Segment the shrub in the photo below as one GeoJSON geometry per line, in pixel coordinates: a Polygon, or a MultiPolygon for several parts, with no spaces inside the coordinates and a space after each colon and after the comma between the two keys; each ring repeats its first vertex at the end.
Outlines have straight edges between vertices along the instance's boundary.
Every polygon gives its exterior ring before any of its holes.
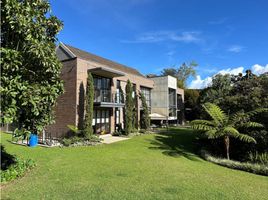
{"type": "Polygon", "coordinates": [[[79,128],[74,125],[67,125],[67,126],[70,130],[73,134],[74,132],[74,135],[79,135],[81,132],[81,130],[77,129],[79,128]]]}
{"type": "Polygon", "coordinates": [[[260,163],[258,164],[268,165],[268,152],[262,153],[254,152],[250,152],[249,155],[249,160],[254,163],[260,163]]]}
{"type": "Polygon", "coordinates": [[[140,129],[139,132],[140,133],[146,134],[147,131],[144,129],[140,129]]]}
{"type": "Polygon", "coordinates": [[[80,138],[76,136],[69,138],[65,138],[62,140],[62,144],[65,146],[71,146],[71,145],[79,142],[82,141],[82,138],[80,138]]]}
{"type": "Polygon", "coordinates": [[[83,138],[75,136],[73,137],[67,138],[63,138],[61,141],[62,145],[67,147],[70,146],[84,146],[93,145],[100,142],[101,140],[98,136],[94,135],[90,135],[86,138],[83,138]]]}
{"type": "Polygon", "coordinates": [[[201,152],[201,156],[206,160],[216,164],[230,168],[244,171],[249,172],[256,174],[268,176],[268,167],[267,165],[259,164],[255,164],[247,162],[241,162],[225,159],[217,158],[210,155],[207,151],[203,150],[201,152]]]}
{"type": "Polygon", "coordinates": [[[63,138],[61,142],[63,145],[64,146],[70,146],[72,144],[72,140],[69,138],[63,138]]]}
{"type": "Polygon", "coordinates": [[[5,170],[8,169],[9,166],[15,163],[15,158],[14,156],[10,154],[5,151],[4,146],[1,145],[1,170],[5,170]]]}
{"type": "Polygon", "coordinates": [[[121,131],[116,131],[111,134],[114,136],[119,136],[123,135],[123,132],[121,131]]]}
{"type": "Polygon", "coordinates": [[[145,129],[146,130],[148,130],[150,127],[150,120],[148,106],[146,102],[146,99],[143,93],[141,91],[140,95],[141,101],[142,102],[143,114],[141,116],[141,127],[145,129]]]}
{"type": "Polygon", "coordinates": [[[126,135],[131,134],[129,133],[133,132],[133,117],[134,115],[133,110],[134,104],[133,96],[133,86],[129,79],[127,82],[126,89],[126,93],[125,110],[124,108],[125,114],[124,112],[125,118],[125,131],[126,135]]]}
{"type": "Polygon", "coordinates": [[[86,139],[86,140],[90,142],[97,142],[97,143],[102,141],[103,140],[96,135],[92,135],[90,136],[86,139]]]}
{"type": "Polygon", "coordinates": [[[82,133],[85,138],[89,138],[92,134],[93,136],[93,130],[92,125],[93,115],[94,97],[94,81],[92,76],[90,72],[88,72],[87,82],[86,89],[85,109],[86,113],[85,114],[84,125],[82,133]]]}
{"type": "Polygon", "coordinates": [[[24,160],[15,157],[15,156],[8,154],[5,150],[3,146],[1,146],[1,183],[7,182],[15,179],[15,178],[23,176],[26,171],[35,166],[35,165],[34,161],[30,159],[24,160]]]}

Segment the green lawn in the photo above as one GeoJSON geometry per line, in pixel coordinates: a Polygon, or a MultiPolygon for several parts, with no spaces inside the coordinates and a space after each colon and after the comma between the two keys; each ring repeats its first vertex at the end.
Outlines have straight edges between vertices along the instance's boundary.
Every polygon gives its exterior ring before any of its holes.
{"type": "Polygon", "coordinates": [[[24,177],[6,185],[2,189],[2,199],[9,199],[117,199],[189,199],[263,199],[268,199],[268,178],[240,171],[233,170],[216,165],[205,161],[201,159],[193,153],[193,140],[195,136],[190,130],[183,129],[177,130],[173,129],[171,134],[161,135],[162,134],[152,135],[137,136],[132,139],[112,144],[92,147],[56,148],[31,148],[15,145],[9,143],[10,135],[2,134],[2,142],[6,147],[9,152],[24,158],[33,158],[38,165],[24,177]]]}

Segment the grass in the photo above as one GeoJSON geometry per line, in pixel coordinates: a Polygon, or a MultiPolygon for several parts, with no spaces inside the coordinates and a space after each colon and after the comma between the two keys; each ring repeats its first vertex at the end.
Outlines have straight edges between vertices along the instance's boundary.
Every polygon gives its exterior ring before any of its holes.
{"type": "Polygon", "coordinates": [[[6,147],[7,151],[23,158],[31,158],[35,160],[38,165],[33,170],[24,177],[17,180],[6,185],[2,186],[2,199],[121,199],[215,199],[268,199],[268,178],[263,176],[256,175],[241,171],[229,169],[203,160],[194,154],[194,144],[193,142],[195,135],[191,130],[183,129],[172,129],[169,134],[156,134],[137,136],[132,139],[112,144],[87,147],[59,148],[31,148],[15,145],[8,142],[11,138],[10,135],[2,134],[2,142],[6,147]]]}

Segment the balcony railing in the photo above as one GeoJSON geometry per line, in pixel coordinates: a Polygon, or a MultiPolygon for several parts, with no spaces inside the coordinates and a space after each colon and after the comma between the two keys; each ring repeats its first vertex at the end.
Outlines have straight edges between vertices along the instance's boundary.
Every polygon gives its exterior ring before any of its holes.
{"type": "Polygon", "coordinates": [[[123,94],[122,94],[119,92],[111,92],[111,90],[103,90],[95,89],[94,92],[94,102],[98,102],[115,103],[122,103],[120,104],[124,103],[124,99],[123,94]]]}

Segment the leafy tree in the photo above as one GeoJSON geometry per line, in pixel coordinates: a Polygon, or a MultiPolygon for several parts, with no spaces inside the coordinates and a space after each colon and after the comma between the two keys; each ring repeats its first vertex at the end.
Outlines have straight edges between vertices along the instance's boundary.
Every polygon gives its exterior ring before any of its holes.
{"type": "Polygon", "coordinates": [[[228,74],[224,75],[218,74],[214,76],[212,80],[212,85],[211,83],[210,87],[206,88],[202,91],[201,90],[200,98],[200,102],[203,103],[210,102],[215,104],[219,106],[225,110],[229,109],[229,101],[228,96],[230,96],[230,93],[232,89],[232,79],[231,75],[228,74]]]}
{"type": "Polygon", "coordinates": [[[141,91],[140,95],[143,111],[143,113],[141,117],[141,127],[145,129],[146,130],[148,130],[150,127],[150,120],[148,106],[146,102],[146,99],[143,93],[141,91]]]}
{"type": "Polygon", "coordinates": [[[161,72],[161,75],[165,76],[169,75],[175,77],[177,77],[178,73],[178,71],[175,67],[175,66],[172,67],[163,69],[161,72]]]}
{"type": "Polygon", "coordinates": [[[190,121],[195,119],[199,117],[200,111],[200,105],[199,100],[200,94],[199,90],[193,89],[186,89],[184,90],[184,94],[185,102],[184,100],[185,114],[185,118],[190,121]]]}
{"type": "Polygon", "coordinates": [[[261,109],[247,113],[242,113],[240,112],[235,114],[231,117],[222,111],[217,105],[211,103],[207,103],[203,105],[204,110],[208,113],[212,120],[195,120],[190,123],[193,129],[204,131],[205,135],[210,139],[223,138],[225,146],[227,159],[230,159],[229,155],[230,137],[233,137],[245,142],[251,142],[256,143],[256,140],[252,137],[248,135],[240,133],[238,130],[239,127],[244,127],[248,128],[255,127],[263,127],[263,125],[259,123],[250,121],[250,117],[256,113],[266,111],[263,109],[261,109]]]}
{"type": "MultiPolygon", "coordinates": [[[[251,75],[247,74],[244,76],[239,75],[237,76],[232,76],[228,74],[224,75],[219,74],[214,77],[213,78],[211,86],[203,90],[200,95],[200,102],[203,103],[210,102],[216,104],[222,108],[225,112],[234,113],[241,110],[250,111],[262,107],[268,107],[268,90],[266,85],[268,78],[267,76],[262,76],[258,77],[251,73],[251,75]]],[[[250,74],[249,70],[246,71],[250,74]]]]}
{"type": "Polygon", "coordinates": [[[85,116],[84,126],[83,131],[83,135],[85,138],[89,138],[93,133],[92,122],[93,118],[93,114],[94,98],[94,81],[92,76],[90,72],[88,72],[87,83],[86,89],[85,110],[86,111],[85,116]]]}
{"type": "Polygon", "coordinates": [[[198,65],[198,64],[193,61],[189,63],[190,64],[184,63],[178,68],[173,67],[164,69],[163,70],[161,73],[163,75],[168,75],[176,77],[178,81],[178,83],[177,83],[179,88],[186,88],[187,85],[186,84],[187,79],[192,76],[196,76],[196,72],[194,68],[198,65]]]}
{"type": "Polygon", "coordinates": [[[19,1],[15,0],[3,0],[1,3],[1,61],[1,85],[0,89],[1,95],[1,123],[7,123],[18,122],[20,128],[25,128],[32,131],[37,132],[41,131],[45,126],[53,122],[53,107],[55,106],[57,97],[63,93],[63,84],[60,78],[61,63],[57,58],[55,51],[55,43],[57,40],[56,36],[62,27],[62,22],[57,18],[49,13],[50,9],[50,4],[46,1],[41,1],[37,0],[29,1],[23,0],[19,1]]]}
{"type": "Polygon", "coordinates": [[[130,134],[133,130],[133,108],[134,106],[132,94],[133,92],[133,88],[132,84],[129,79],[127,82],[126,89],[126,93],[125,110],[125,130],[126,134],[130,134]]]}

